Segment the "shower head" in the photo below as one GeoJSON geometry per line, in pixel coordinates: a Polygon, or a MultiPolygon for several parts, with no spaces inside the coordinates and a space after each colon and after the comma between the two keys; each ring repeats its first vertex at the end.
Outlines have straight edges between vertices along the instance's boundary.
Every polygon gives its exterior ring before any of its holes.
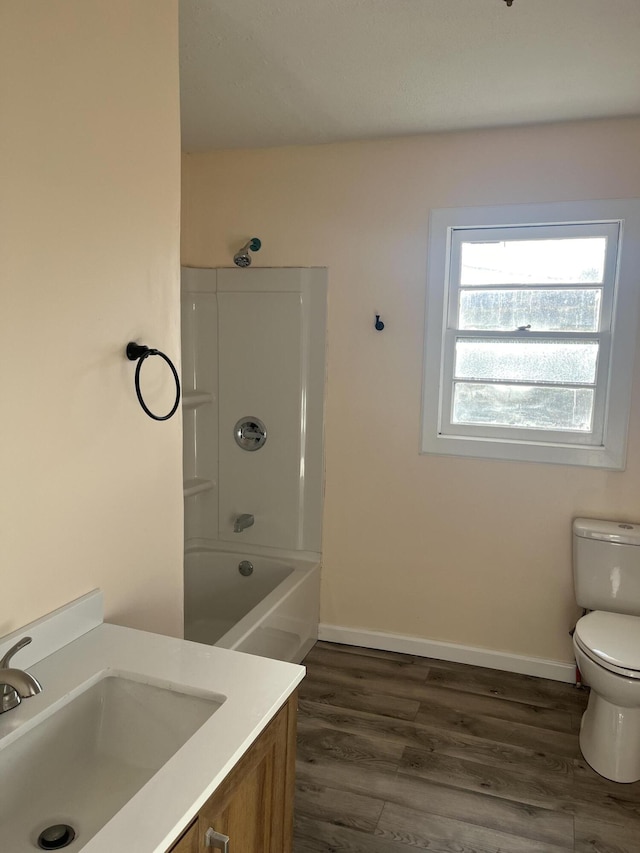
{"type": "Polygon", "coordinates": [[[239,267],[247,267],[251,265],[251,258],[250,251],[257,252],[261,247],[261,243],[260,239],[254,237],[249,241],[235,254],[233,259],[235,264],[239,267]]]}
{"type": "Polygon", "coordinates": [[[248,243],[235,254],[233,259],[235,264],[239,267],[246,267],[250,266],[251,262],[251,257],[249,251],[250,244],[248,243]]]}

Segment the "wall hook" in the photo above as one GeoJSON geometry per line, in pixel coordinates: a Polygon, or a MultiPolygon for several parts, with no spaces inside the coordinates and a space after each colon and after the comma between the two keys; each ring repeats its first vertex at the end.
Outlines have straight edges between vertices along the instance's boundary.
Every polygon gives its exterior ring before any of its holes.
{"type": "Polygon", "coordinates": [[[376,319],[375,326],[374,326],[377,331],[381,331],[385,328],[385,324],[381,321],[380,316],[381,315],[377,314],[375,316],[376,319]]]}

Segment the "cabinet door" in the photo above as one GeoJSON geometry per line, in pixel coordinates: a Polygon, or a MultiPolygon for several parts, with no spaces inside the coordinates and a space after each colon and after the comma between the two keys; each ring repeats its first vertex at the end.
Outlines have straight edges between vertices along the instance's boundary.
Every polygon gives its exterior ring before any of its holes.
{"type": "Polygon", "coordinates": [[[177,842],[173,845],[168,853],[199,853],[199,829],[197,819],[185,832],[177,842]]]}
{"type": "MultiPolygon", "coordinates": [[[[296,701],[295,696],[281,710],[253,746],[243,757],[201,811],[199,817],[199,833],[201,845],[205,845],[206,831],[210,828],[221,834],[229,837],[229,853],[291,853],[292,845],[293,805],[295,762],[296,701]]],[[[208,849],[203,846],[200,853],[208,849]]]]}

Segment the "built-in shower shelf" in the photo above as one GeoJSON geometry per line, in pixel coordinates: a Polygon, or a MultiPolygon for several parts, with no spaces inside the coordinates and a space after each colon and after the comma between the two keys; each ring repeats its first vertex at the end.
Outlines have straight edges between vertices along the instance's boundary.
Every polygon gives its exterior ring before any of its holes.
{"type": "Polygon", "coordinates": [[[197,494],[211,490],[214,488],[214,482],[210,480],[201,478],[193,478],[184,481],[184,496],[187,497],[193,496],[197,494]]]}
{"type": "Polygon", "coordinates": [[[183,393],[182,402],[184,408],[193,408],[213,402],[213,394],[209,392],[199,391],[188,391],[183,393]]]}

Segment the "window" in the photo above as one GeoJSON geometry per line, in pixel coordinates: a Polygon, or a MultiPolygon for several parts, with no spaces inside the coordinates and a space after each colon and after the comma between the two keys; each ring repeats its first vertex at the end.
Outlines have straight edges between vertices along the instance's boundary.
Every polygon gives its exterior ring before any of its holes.
{"type": "Polygon", "coordinates": [[[617,468],[624,468],[640,282],[640,201],[623,200],[432,211],[430,227],[422,438],[422,452],[617,468]]]}

